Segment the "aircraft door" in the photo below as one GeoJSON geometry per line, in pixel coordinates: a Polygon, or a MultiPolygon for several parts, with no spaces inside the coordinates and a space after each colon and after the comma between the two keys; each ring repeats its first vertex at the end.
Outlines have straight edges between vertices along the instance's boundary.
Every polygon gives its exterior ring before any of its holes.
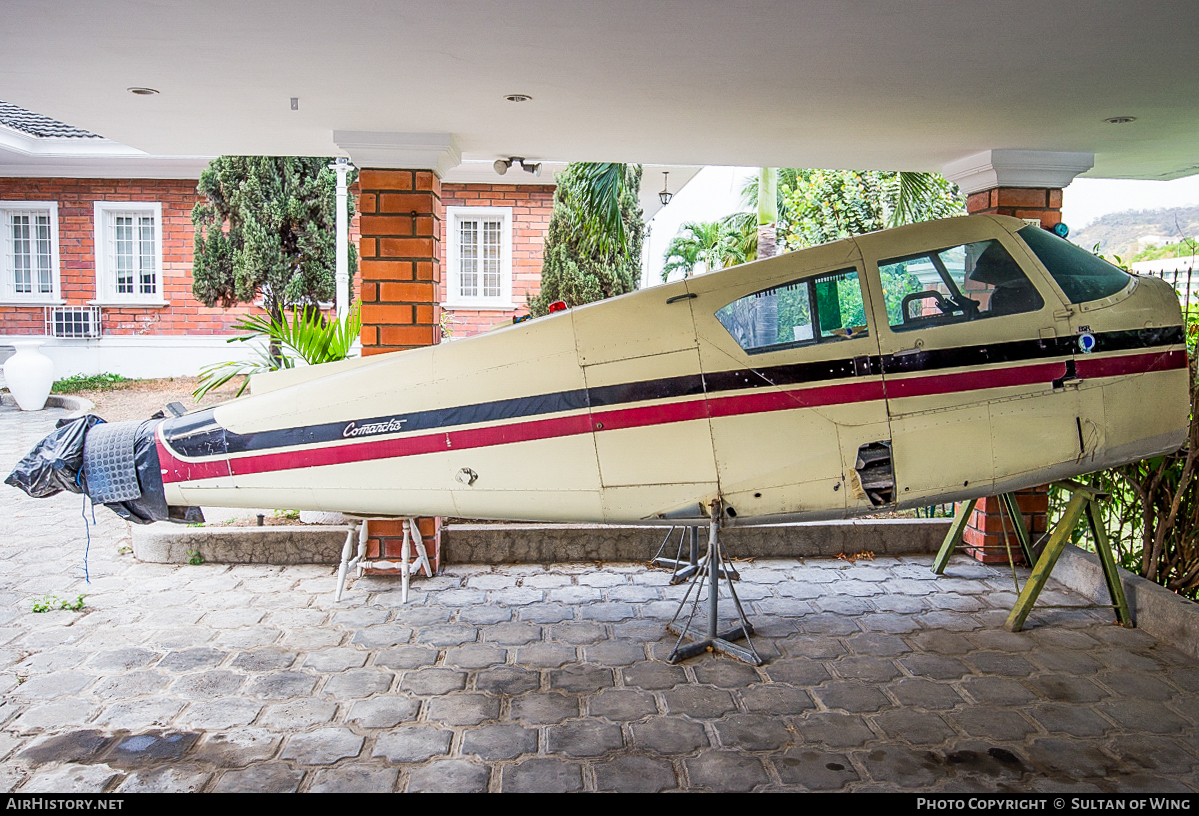
{"type": "Polygon", "coordinates": [[[843,517],[849,508],[873,506],[853,469],[861,446],[890,438],[877,361],[878,343],[869,325],[869,296],[862,282],[860,257],[852,242],[831,244],[814,265],[796,266],[794,259],[782,256],[745,267],[746,274],[737,278],[699,276],[688,281],[711,422],[721,495],[739,517],[767,517],[803,513],[806,518],[843,517]]]}
{"type": "Polygon", "coordinates": [[[579,360],[584,372],[606,516],[704,518],[702,504],[716,495],[717,479],[710,427],[704,403],[696,338],[684,284],[672,284],[621,297],[622,310],[584,306],[572,310],[579,360]]]}
{"type": "Polygon", "coordinates": [[[1053,315],[1062,305],[1030,262],[1011,234],[994,222],[947,220],[937,230],[923,229],[915,240],[907,233],[884,233],[858,238],[871,273],[884,381],[891,423],[899,506],[912,506],[980,494],[1016,481],[1026,482],[1049,464],[1073,460],[1078,451],[1074,426],[1075,400],[1054,384],[1067,374],[1064,355],[1055,338],[1063,329],[1053,315]]]}

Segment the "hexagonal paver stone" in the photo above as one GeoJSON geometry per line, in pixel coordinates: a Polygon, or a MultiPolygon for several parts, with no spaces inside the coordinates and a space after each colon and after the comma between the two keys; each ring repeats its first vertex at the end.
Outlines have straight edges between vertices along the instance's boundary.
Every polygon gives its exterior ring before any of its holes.
{"type": "Polygon", "coordinates": [[[464,669],[481,669],[504,664],[507,652],[504,648],[487,644],[468,644],[463,646],[447,650],[445,661],[446,665],[464,669]]]}
{"type": "Polygon", "coordinates": [[[461,749],[463,754],[473,754],[484,760],[501,760],[512,759],[524,753],[537,753],[537,731],[523,728],[514,724],[494,724],[468,730],[464,736],[461,749]]]}
{"type": "Polygon", "coordinates": [[[781,684],[755,684],[739,691],[738,694],[748,710],[753,713],[771,714],[777,716],[796,714],[816,707],[808,691],[781,684]]]}
{"type": "Polygon", "coordinates": [[[451,647],[477,641],[479,629],[474,627],[446,624],[427,627],[419,630],[415,633],[415,638],[418,643],[439,647],[451,647]]]}
{"type": "Polygon", "coordinates": [[[303,668],[309,668],[321,672],[336,672],[354,668],[359,668],[364,666],[369,653],[360,649],[342,647],[323,650],[311,653],[306,657],[302,665],[303,668]]]}
{"type": "Polygon", "coordinates": [[[1194,728],[1183,718],[1155,701],[1148,701],[1125,699],[1117,699],[1096,706],[1097,710],[1109,717],[1118,724],[1127,728],[1158,734],[1167,734],[1189,732],[1194,728]]]}
{"type": "Polygon", "coordinates": [[[573,645],[582,645],[601,642],[607,639],[607,632],[602,624],[585,621],[566,621],[550,628],[548,635],[550,640],[573,645]]]}
{"type": "Polygon", "coordinates": [[[713,724],[723,747],[753,751],[777,750],[787,744],[798,740],[797,734],[789,730],[779,718],[756,714],[735,714],[713,724]]]}
{"type": "Polygon", "coordinates": [[[819,685],[830,678],[830,674],[824,663],[816,660],[801,657],[797,658],[782,659],[772,662],[765,667],[766,674],[775,682],[787,683],[795,686],[807,688],[819,685]]]}
{"type": "Polygon", "coordinates": [[[371,669],[359,669],[332,675],[327,681],[323,689],[323,693],[332,695],[338,699],[360,699],[388,691],[394,678],[393,673],[371,669]]]}
{"type": "Polygon", "coordinates": [[[701,686],[679,686],[662,694],[666,701],[668,712],[672,714],[683,714],[698,718],[715,718],[737,709],[729,691],[701,686]]]}
{"type": "Polygon", "coordinates": [[[275,753],[282,738],[277,735],[260,728],[241,728],[208,734],[195,752],[195,758],[219,767],[233,768],[242,767],[271,758],[275,753]]]}
{"type": "Polygon", "coordinates": [[[540,676],[538,672],[511,666],[500,666],[480,671],[476,676],[475,687],[478,691],[497,694],[517,695],[538,689],[540,685],[540,676]]]}
{"type": "Polygon", "coordinates": [[[1107,692],[1087,678],[1059,674],[1030,677],[1024,682],[1044,699],[1064,703],[1087,703],[1096,702],[1110,696],[1107,692]]]}
{"type": "Polygon", "coordinates": [[[884,711],[874,721],[888,737],[915,745],[938,745],[956,733],[936,713],[906,709],[884,711]]]}
{"type": "Polygon", "coordinates": [[[378,653],[374,661],[374,665],[395,669],[411,669],[433,665],[437,660],[439,650],[416,646],[400,646],[378,653]]]}
{"type": "Polygon", "coordinates": [[[419,695],[439,695],[464,689],[467,677],[466,673],[449,669],[432,668],[406,672],[401,679],[400,688],[405,691],[419,695]]]}
{"type": "Polygon", "coordinates": [[[231,664],[233,668],[246,671],[259,672],[288,668],[296,661],[296,653],[272,647],[265,647],[238,653],[231,664]]]}
{"type": "Polygon", "coordinates": [[[376,742],[372,756],[377,757],[385,757],[392,762],[422,762],[436,756],[448,754],[452,732],[439,730],[430,726],[406,726],[386,733],[380,736],[376,742]]]}
{"type": "Polygon", "coordinates": [[[1051,773],[1064,774],[1073,779],[1102,778],[1117,774],[1121,765],[1119,761],[1108,756],[1093,742],[1082,742],[1052,738],[1035,739],[1026,750],[1031,764],[1039,771],[1046,770],[1051,773]]]}
{"type": "Polygon", "coordinates": [[[950,774],[938,755],[931,752],[914,750],[901,746],[887,745],[870,751],[858,756],[869,777],[878,782],[887,785],[893,789],[911,789],[929,785],[950,774]]]}
{"type": "Polygon", "coordinates": [[[295,793],[303,777],[303,771],[293,770],[283,764],[263,763],[250,766],[243,770],[226,771],[214,786],[214,792],[237,793],[295,793]]]}
{"type": "Polygon", "coordinates": [[[249,690],[251,694],[261,697],[277,699],[298,697],[302,697],[310,694],[315,686],[317,678],[312,675],[297,671],[281,671],[258,677],[252,683],[249,690]]]}
{"type": "Polygon", "coordinates": [[[226,657],[227,652],[205,647],[171,651],[158,664],[159,668],[175,672],[193,671],[199,669],[213,668],[221,663],[226,657]]]}
{"type": "Polygon", "coordinates": [[[684,669],[680,666],[672,665],[659,661],[645,661],[622,669],[622,675],[625,686],[647,690],[664,690],[687,681],[684,669]]]}
{"type": "Polygon", "coordinates": [[[329,765],[341,759],[358,756],[365,739],[344,728],[327,728],[312,732],[292,735],[282,754],[282,759],[293,759],[304,765],[329,765]]]}
{"type": "Polygon", "coordinates": [[[220,730],[247,725],[255,719],[263,707],[261,702],[253,701],[238,697],[193,703],[180,719],[179,723],[202,731],[213,730],[220,730]]]}
{"type": "Polygon", "coordinates": [[[685,762],[691,786],[705,788],[718,792],[734,792],[749,791],[760,785],[768,784],[770,779],[760,759],[754,756],[734,751],[708,750],[701,753],[696,757],[688,758],[685,762]]]}
{"type": "Polygon", "coordinates": [[[678,788],[679,784],[674,768],[670,762],[641,756],[624,755],[607,762],[597,763],[594,768],[598,790],[626,793],[654,793],[678,788]]]}
{"type": "Polygon", "coordinates": [[[355,702],[351,708],[348,717],[348,721],[357,721],[365,728],[391,728],[402,722],[413,722],[419,713],[420,700],[396,695],[389,695],[355,702]]]}
{"type": "Polygon", "coordinates": [[[645,659],[646,655],[644,646],[640,643],[616,640],[610,640],[584,646],[585,660],[607,666],[630,666],[645,659]]]}
{"type": "Polygon", "coordinates": [[[901,676],[901,672],[892,660],[870,656],[844,656],[831,664],[838,675],[843,678],[869,681],[876,683],[886,682],[901,676]]]}
{"type": "Polygon", "coordinates": [[[1021,683],[1015,679],[998,677],[967,677],[962,682],[962,687],[976,702],[1008,706],[1025,704],[1036,700],[1036,696],[1021,683]]]}
{"type": "Polygon", "coordinates": [[[210,772],[191,766],[177,766],[140,769],[130,774],[117,788],[115,792],[125,794],[156,793],[189,793],[201,790],[211,776],[210,772]]]}
{"type": "Polygon", "coordinates": [[[623,747],[623,736],[619,726],[592,720],[577,720],[553,726],[548,729],[548,752],[555,755],[560,754],[570,757],[596,757],[623,747]]]}
{"type": "Polygon", "coordinates": [[[411,638],[412,632],[411,628],[394,624],[379,624],[356,631],[351,642],[369,648],[385,648],[407,644],[411,638]]]}
{"type": "Polygon", "coordinates": [[[148,665],[161,656],[159,652],[137,647],[132,647],[100,652],[91,658],[86,664],[91,668],[106,672],[123,672],[148,665]]]}
{"type": "Polygon", "coordinates": [[[466,693],[452,693],[432,698],[427,705],[428,717],[430,721],[449,725],[470,726],[478,725],[483,722],[496,719],[499,715],[500,703],[499,699],[482,694],[466,693]]]}
{"type": "Polygon", "coordinates": [[[950,709],[963,702],[962,698],[951,685],[945,684],[922,678],[903,677],[885,687],[894,695],[901,706],[913,706],[918,708],[939,710],[950,709]]]}
{"type": "Polygon", "coordinates": [[[501,779],[501,788],[504,792],[525,793],[555,793],[579,791],[583,789],[582,770],[580,765],[549,758],[528,759],[521,763],[504,767],[501,779]]]}
{"type": "Polygon", "coordinates": [[[235,693],[241,686],[246,678],[242,674],[226,670],[214,670],[181,676],[173,685],[172,691],[183,697],[196,699],[226,697],[235,693]]]}
{"type": "Polygon", "coordinates": [[[531,693],[513,699],[511,703],[511,715],[513,719],[536,725],[554,724],[580,715],[579,698],[569,695],[551,692],[552,693],[531,693]]]}
{"type": "Polygon", "coordinates": [[[584,664],[577,664],[550,672],[550,687],[572,692],[585,693],[597,691],[602,688],[611,687],[615,684],[611,669],[584,664]]]}
{"type": "Polygon", "coordinates": [[[576,612],[581,619],[606,622],[615,622],[636,617],[636,608],[633,604],[621,602],[596,602],[579,607],[576,612]]]}
{"type": "Polygon", "coordinates": [[[54,793],[58,794],[79,793],[100,793],[120,776],[119,772],[105,765],[78,765],[70,764],[41,771],[33,775],[22,787],[22,793],[54,793]]]}
{"type": "Polygon", "coordinates": [[[1080,737],[1090,737],[1099,736],[1114,728],[1112,724],[1088,707],[1069,704],[1051,704],[1028,710],[1028,714],[1046,730],[1051,733],[1057,732],[1080,737]]]}
{"type": "Polygon", "coordinates": [[[753,667],[743,663],[729,659],[711,657],[693,666],[693,670],[698,683],[725,688],[741,688],[751,684],[760,682],[761,678],[753,667]]]}
{"type": "Polygon", "coordinates": [[[689,754],[699,749],[709,747],[709,740],[702,725],[685,719],[672,717],[654,717],[642,723],[634,723],[631,727],[633,743],[639,749],[648,750],[663,754],[689,754]]]}
{"type": "Polygon", "coordinates": [[[38,739],[19,754],[19,758],[38,765],[54,762],[75,763],[86,763],[100,757],[112,744],[116,738],[101,731],[93,729],[80,730],[38,739]]]}
{"type": "Polygon", "coordinates": [[[91,675],[80,672],[53,672],[48,674],[33,676],[15,689],[13,693],[22,697],[46,699],[62,696],[74,696],[84,689],[95,678],[91,675]]]}
{"type": "Polygon", "coordinates": [[[314,793],[388,793],[394,791],[399,771],[393,768],[375,768],[350,766],[333,769],[323,769],[318,772],[309,790],[314,793]]]}
{"type": "Polygon", "coordinates": [[[841,754],[822,752],[806,746],[791,749],[781,756],[773,758],[773,763],[784,785],[796,785],[811,791],[834,791],[842,789],[848,782],[856,781],[860,778],[847,757],[841,754]]]}
{"type": "Polygon", "coordinates": [[[825,744],[831,747],[849,748],[858,747],[876,738],[874,733],[860,716],[829,712],[810,712],[795,720],[795,725],[805,741],[825,744]]]}
{"type": "Polygon", "coordinates": [[[900,659],[899,663],[913,675],[920,677],[927,677],[943,680],[955,680],[971,673],[970,669],[958,659],[935,654],[915,654],[900,659]]]}
{"type": "Polygon", "coordinates": [[[590,698],[588,705],[589,716],[597,716],[620,722],[636,720],[658,713],[656,703],[651,693],[631,689],[608,689],[590,698]]]}
{"type": "Polygon", "coordinates": [[[520,619],[531,623],[552,624],[572,619],[574,614],[573,607],[564,604],[548,603],[544,603],[521,607],[518,611],[520,619]]]}
{"type": "Polygon", "coordinates": [[[437,793],[479,793],[488,791],[490,775],[489,768],[461,759],[452,759],[430,762],[412,769],[410,773],[407,788],[408,792],[437,793]]]}
{"type": "Polygon", "coordinates": [[[333,701],[322,701],[305,697],[301,697],[281,704],[268,706],[261,721],[262,725],[281,731],[302,730],[310,726],[333,721],[337,713],[337,703],[333,701]]]}
{"type": "Polygon", "coordinates": [[[540,668],[555,668],[563,666],[576,660],[576,649],[573,645],[544,643],[538,643],[520,647],[516,653],[516,661],[518,665],[540,668]]]}

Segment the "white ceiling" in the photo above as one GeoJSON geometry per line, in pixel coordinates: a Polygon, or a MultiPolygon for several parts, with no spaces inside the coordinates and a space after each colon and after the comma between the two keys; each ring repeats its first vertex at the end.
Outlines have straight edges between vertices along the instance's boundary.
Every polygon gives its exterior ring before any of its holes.
{"type": "Polygon", "coordinates": [[[0,98],[153,154],[334,154],[333,130],[451,134],[466,160],[518,155],[534,160],[632,161],[668,165],[809,166],[928,170],[985,150],[1002,148],[1094,152],[1093,177],[1171,178],[1199,172],[1199,62],[1193,51],[1199,25],[1191,2],[1007,0],[985,3],[967,0],[432,0],[219,0],[205,3],[161,0],[5,0],[0,35],[0,98]],[[158,97],[131,96],[129,86],[156,87],[158,97]],[[1132,125],[1104,124],[1111,116],[1136,116],[1132,125]],[[534,98],[516,105],[502,99],[513,92],[534,98]]]}

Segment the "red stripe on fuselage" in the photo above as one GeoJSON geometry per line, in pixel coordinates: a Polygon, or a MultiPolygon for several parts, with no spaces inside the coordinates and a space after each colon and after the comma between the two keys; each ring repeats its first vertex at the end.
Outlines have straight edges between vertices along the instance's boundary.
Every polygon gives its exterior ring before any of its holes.
{"type": "MultiPolygon", "coordinates": [[[[873,381],[693,399],[664,404],[594,412],[563,417],[396,438],[190,462],[178,459],[158,437],[157,441],[164,482],[169,483],[358,462],[499,445],[703,419],[880,400],[884,398],[884,381],[873,381]]],[[[891,399],[1043,383],[1065,376],[1064,361],[1006,368],[885,380],[887,394],[891,399]]],[[[1184,351],[1078,360],[1077,375],[1081,379],[1117,376],[1187,367],[1184,351]]]]}

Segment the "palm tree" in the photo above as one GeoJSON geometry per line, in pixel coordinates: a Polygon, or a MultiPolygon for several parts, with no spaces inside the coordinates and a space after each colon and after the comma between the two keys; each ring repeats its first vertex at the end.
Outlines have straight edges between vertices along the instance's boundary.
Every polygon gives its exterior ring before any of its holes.
{"type": "Polygon", "coordinates": [[[727,220],[708,222],[685,222],[666,250],[662,276],[664,283],[673,272],[682,271],[684,277],[690,277],[700,263],[709,271],[744,262],[744,257],[739,251],[738,233],[727,220]]]}
{"type": "Polygon", "coordinates": [[[625,225],[621,214],[620,203],[622,195],[633,186],[639,184],[639,166],[620,163],[576,163],[577,171],[565,185],[560,178],[560,197],[565,205],[583,216],[580,223],[582,242],[586,247],[603,254],[618,252],[627,254],[628,248],[625,225]]]}

